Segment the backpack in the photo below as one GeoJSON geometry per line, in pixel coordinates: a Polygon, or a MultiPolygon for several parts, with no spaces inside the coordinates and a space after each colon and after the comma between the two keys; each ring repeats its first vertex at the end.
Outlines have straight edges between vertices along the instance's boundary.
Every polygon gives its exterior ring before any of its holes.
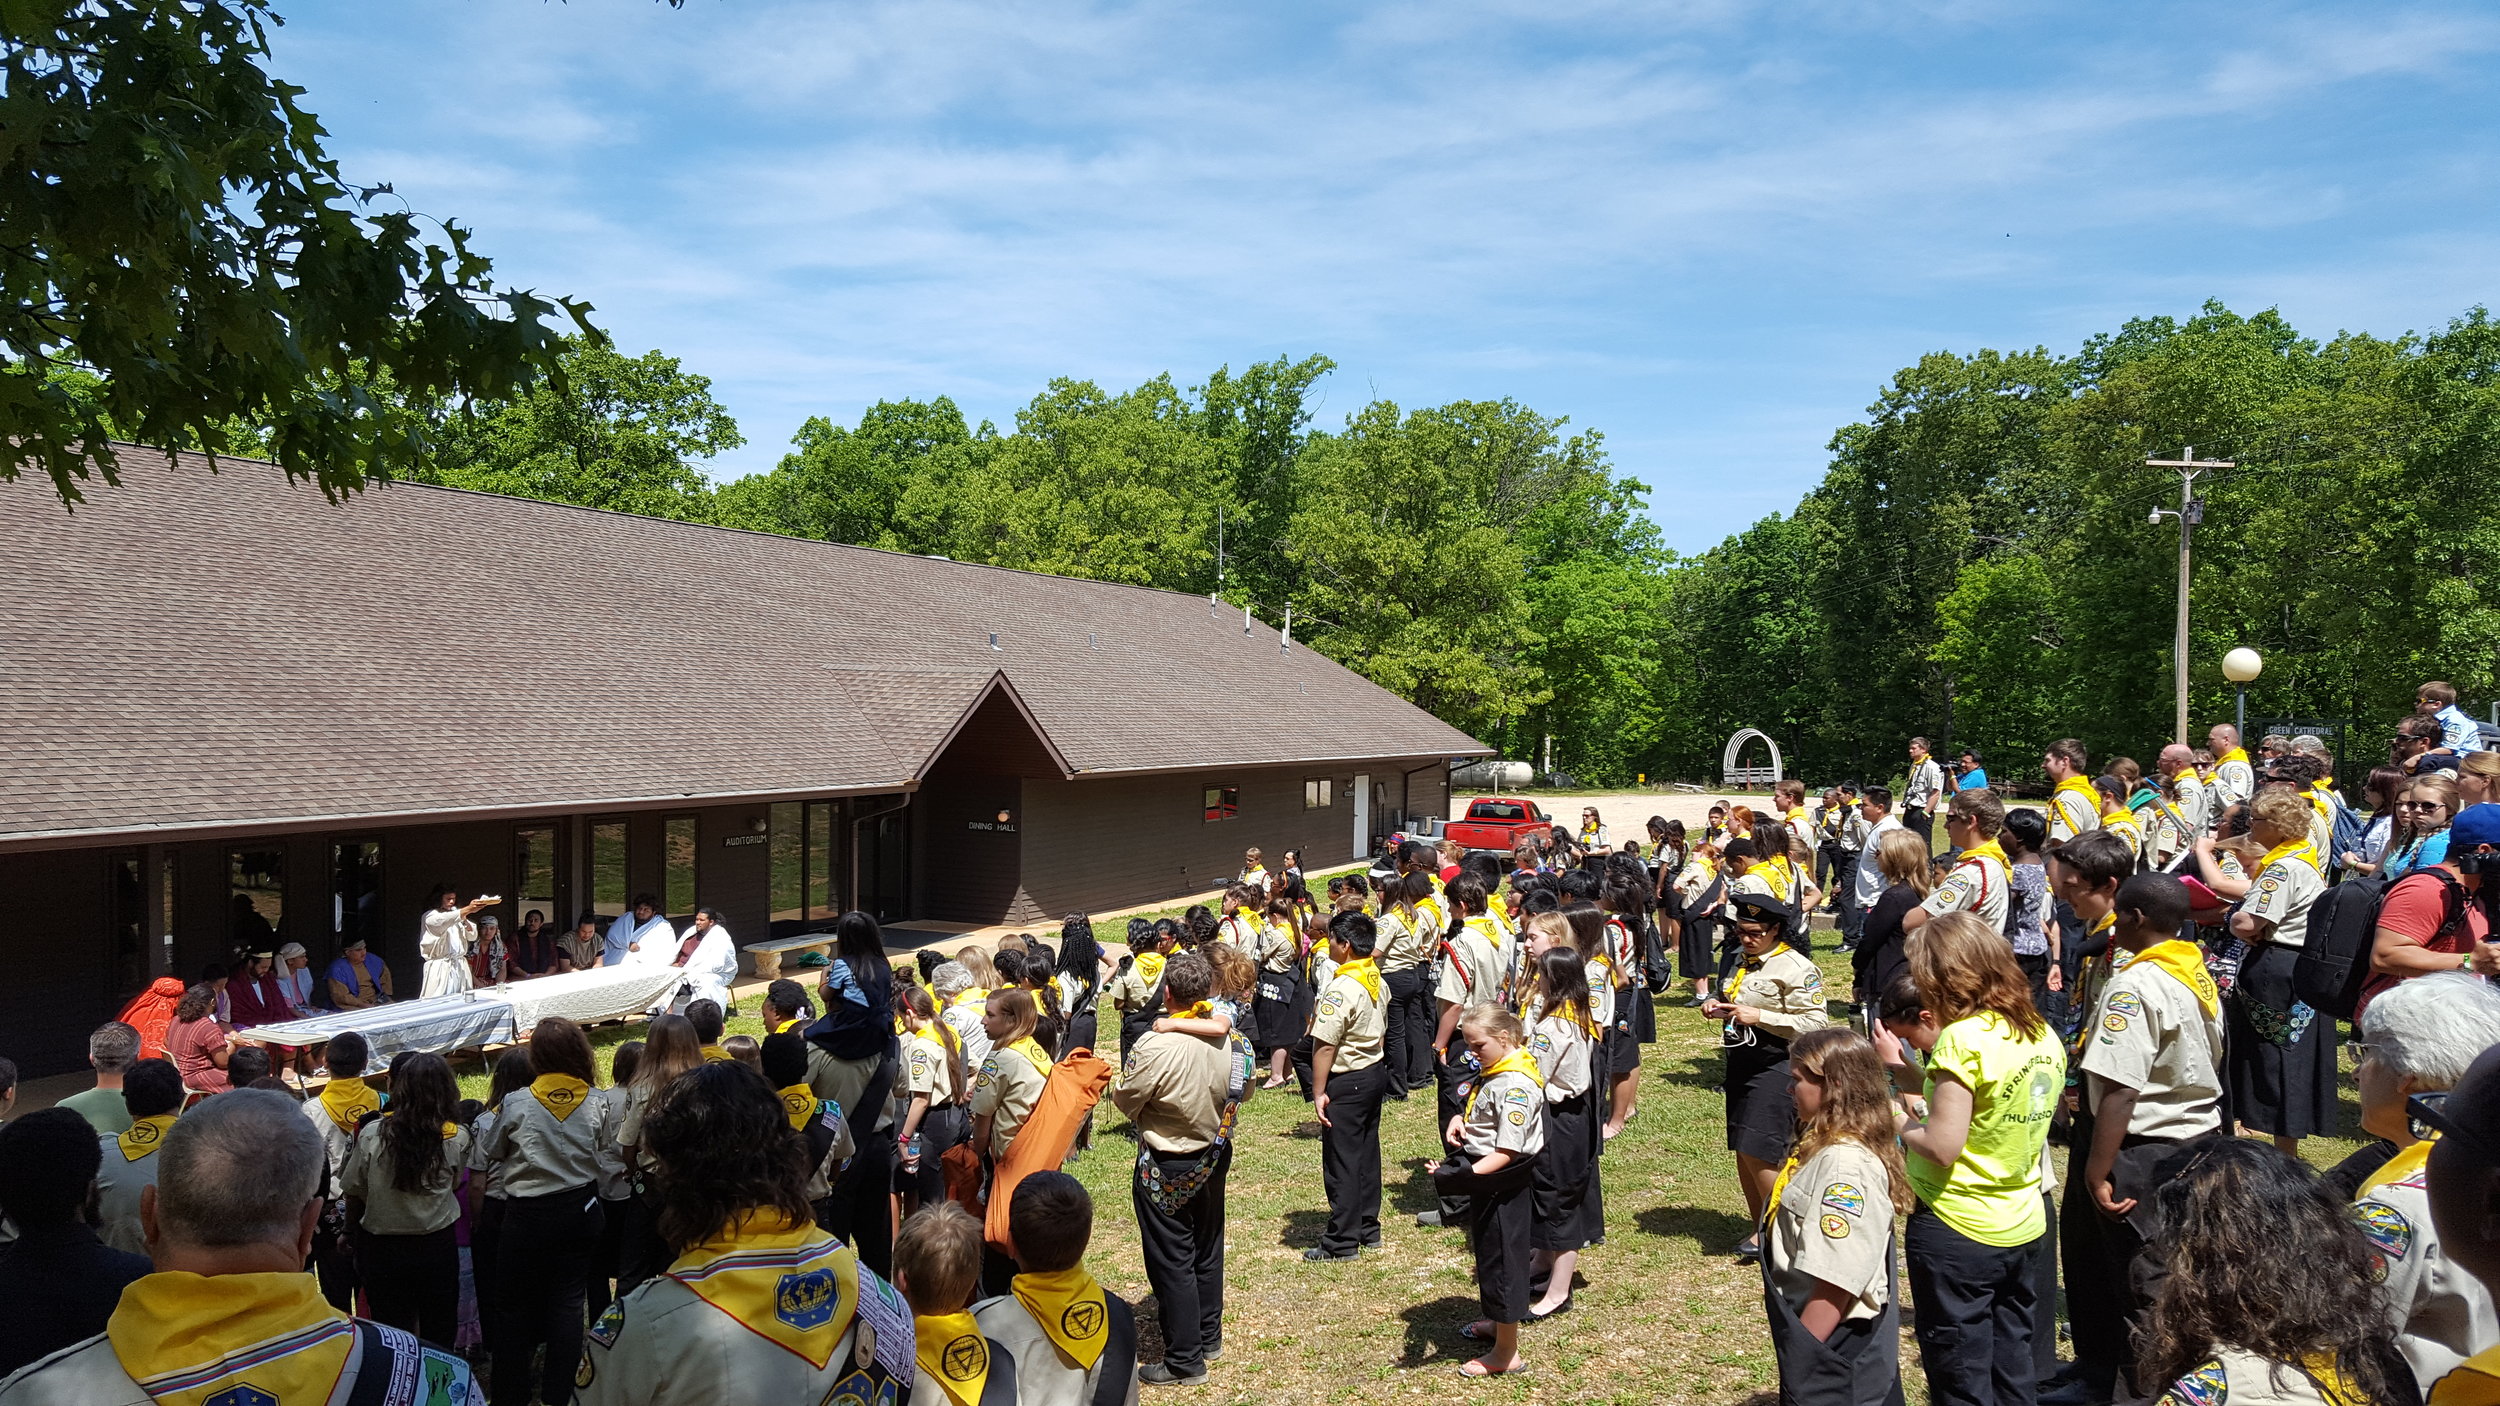
{"type": "MultiPolygon", "coordinates": [[[[2312,903],[2303,947],[2299,951],[2293,975],[2294,996],[2318,1010],[2335,1018],[2352,1019],[2363,987],[2371,974],[2370,957],[2386,895],[2409,874],[2393,881],[2379,874],[2350,879],[2326,890],[2312,903]]],[[[2436,875],[2445,887],[2446,914],[2433,940],[2448,935],[2464,918],[2468,896],[2460,883],[2443,869],[2433,868],[2416,872],[2436,875]]]]}

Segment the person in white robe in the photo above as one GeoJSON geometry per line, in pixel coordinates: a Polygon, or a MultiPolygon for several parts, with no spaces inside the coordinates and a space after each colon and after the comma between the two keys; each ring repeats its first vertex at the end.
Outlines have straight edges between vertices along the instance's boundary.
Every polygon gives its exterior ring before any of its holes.
{"type": "Polygon", "coordinates": [[[421,998],[427,999],[470,991],[473,984],[468,959],[477,941],[478,929],[471,915],[502,900],[496,896],[481,896],[462,906],[455,891],[445,888],[437,892],[435,902],[421,921],[420,949],[423,965],[421,998]]]}
{"type": "Polygon", "coordinates": [[[666,917],[660,914],[658,900],[650,894],[636,897],[633,908],[610,923],[603,943],[602,966],[612,966],[644,964],[665,965],[673,962],[677,951],[677,933],[666,917]]]}
{"type": "Polygon", "coordinates": [[[725,1014],[731,1010],[731,986],[738,974],[738,950],[717,908],[699,909],[693,924],[682,937],[677,950],[684,952],[685,981],[664,1003],[666,1011],[681,1015],[692,1002],[707,999],[716,1002],[725,1014]]]}

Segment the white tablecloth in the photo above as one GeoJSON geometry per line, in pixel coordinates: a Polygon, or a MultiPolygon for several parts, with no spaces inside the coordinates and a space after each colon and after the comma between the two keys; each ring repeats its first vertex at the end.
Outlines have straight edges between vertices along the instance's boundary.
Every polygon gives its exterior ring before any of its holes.
{"type": "Polygon", "coordinates": [[[584,1023],[642,1014],[685,979],[682,971],[672,967],[624,966],[561,974],[457,995],[392,1003],[367,1009],[326,1013],[295,1021],[254,1027],[237,1032],[240,1039],[295,1048],[321,1047],[337,1034],[352,1030],[366,1037],[369,1048],[368,1074],[384,1073],[392,1056],[405,1051],[438,1053],[519,1039],[545,1017],[560,1016],[584,1023]]]}

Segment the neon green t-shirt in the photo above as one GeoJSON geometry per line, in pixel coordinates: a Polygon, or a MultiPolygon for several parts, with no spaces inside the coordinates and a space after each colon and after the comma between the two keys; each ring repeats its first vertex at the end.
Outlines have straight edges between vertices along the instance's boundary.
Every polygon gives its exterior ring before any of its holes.
{"type": "Polygon", "coordinates": [[[1971,1125],[1961,1157],[1948,1169],[1905,1148],[1907,1174],[1916,1195],[1955,1231],[1980,1243],[2007,1249],[2029,1243],[2045,1231],[2041,1155],[2065,1078],[2065,1050],[2052,1030],[2026,1040],[2000,1014],[1985,1012],[1946,1025],[1927,1059],[1926,1091],[1932,1107],[1935,1086],[1946,1077],[1964,1085],[1975,1096],[1971,1125]]]}

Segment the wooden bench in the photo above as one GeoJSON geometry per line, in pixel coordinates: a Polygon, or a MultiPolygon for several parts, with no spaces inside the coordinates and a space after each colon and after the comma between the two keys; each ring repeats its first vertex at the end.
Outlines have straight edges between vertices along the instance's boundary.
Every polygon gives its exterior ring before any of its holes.
{"type": "Polygon", "coordinates": [[[830,932],[814,932],[761,942],[742,944],[741,951],[747,955],[746,964],[750,975],[757,980],[768,982],[780,978],[782,961],[788,954],[812,951],[830,958],[836,935],[830,932]]]}

